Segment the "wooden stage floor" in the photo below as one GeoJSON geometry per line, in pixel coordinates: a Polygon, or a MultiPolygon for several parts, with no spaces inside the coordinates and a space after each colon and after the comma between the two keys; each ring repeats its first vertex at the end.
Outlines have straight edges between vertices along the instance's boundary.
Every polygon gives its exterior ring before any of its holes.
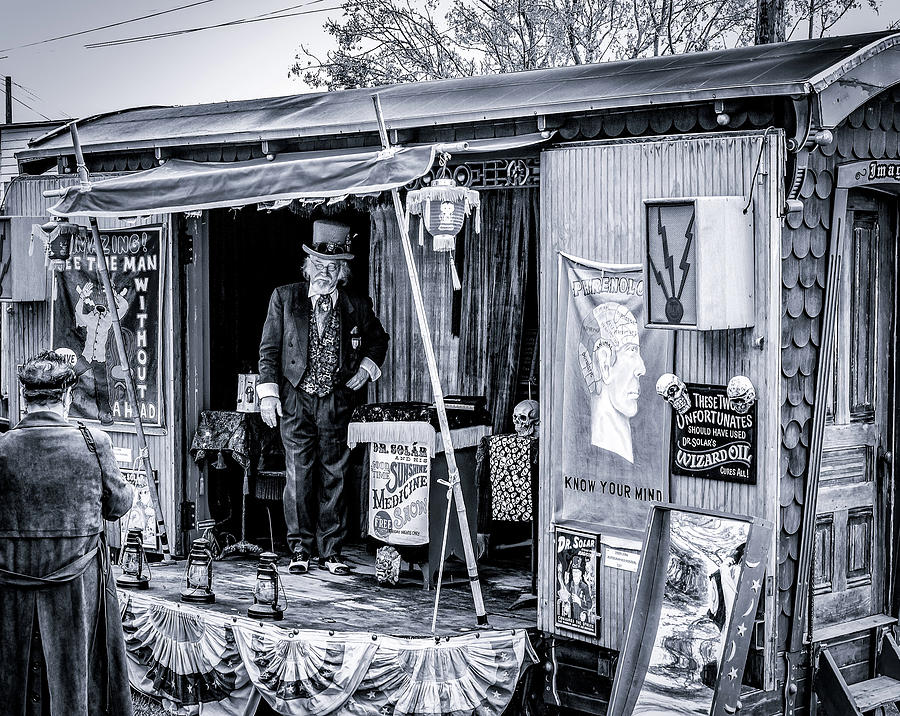
{"type": "MultiPolygon", "coordinates": [[[[285,629],[316,629],[340,631],[371,632],[403,637],[430,636],[435,590],[424,591],[419,571],[401,574],[400,585],[393,587],[379,586],[375,580],[374,559],[361,546],[344,549],[345,559],[352,568],[351,576],[336,577],[313,561],[309,574],[291,575],[287,570],[288,556],[281,556],[278,568],[288,601],[283,621],[273,623],[285,629]]],[[[536,607],[510,611],[517,597],[529,591],[531,579],[526,560],[493,559],[479,563],[479,573],[490,629],[528,629],[536,627],[536,607]]],[[[216,603],[208,605],[191,605],[202,610],[210,610],[226,616],[246,616],[256,578],[256,560],[250,557],[230,557],[214,563],[213,590],[216,594],[216,603]]],[[[457,635],[480,630],[477,625],[468,577],[463,564],[450,559],[445,570],[438,614],[437,633],[441,635],[457,635]]],[[[168,602],[179,602],[186,560],[181,559],[173,565],[151,564],[152,576],[149,589],[136,592],[143,598],[159,598],[168,602]]]]}

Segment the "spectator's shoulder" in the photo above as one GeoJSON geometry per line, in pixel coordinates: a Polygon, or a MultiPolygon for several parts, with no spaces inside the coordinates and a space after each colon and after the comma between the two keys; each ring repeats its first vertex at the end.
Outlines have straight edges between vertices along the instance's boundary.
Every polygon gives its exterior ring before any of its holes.
{"type": "Polygon", "coordinates": [[[97,426],[89,425],[86,426],[88,431],[98,448],[107,448],[111,450],[112,446],[112,442],[108,433],[97,426]]]}

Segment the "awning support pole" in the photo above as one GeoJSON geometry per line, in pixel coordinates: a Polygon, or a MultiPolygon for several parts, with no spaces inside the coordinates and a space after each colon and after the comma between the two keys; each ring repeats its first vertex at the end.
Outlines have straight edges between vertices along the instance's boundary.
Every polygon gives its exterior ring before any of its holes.
{"type": "MultiPolygon", "coordinates": [[[[425,309],[417,267],[415,263],[405,215],[400,199],[398,189],[394,188],[391,192],[409,277],[417,317],[433,391],[448,470],[448,477],[454,500],[475,609],[478,626],[489,624],[482,596],[475,555],[471,539],[466,508],[448,422],[447,413],[431,336],[425,309]]],[[[390,144],[382,112],[379,95],[372,95],[383,149],[390,149],[390,144]]],[[[436,599],[431,632],[436,630],[437,599],[436,599]]],[[[440,567],[445,557],[442,550],[440,567]]]]}
{"type": "MultiPolygon", "coordinates": [[[[163,561],[170,563],[174,561],[169,548],[167,533],[154,474],[152,469],[147,441],[144,431],[137,400],[133,374],[126,350],[114,292],[108,271],[101,241],[97,219],[92,216],[89,220],[98,272],[106,296],[108,308],[113,318],[112,325],[121,366],[125,374],[125,383],[129,400],[134,412],[134,419],[141,459],[145,473],[153,507],[156,514],[156,528],[163,555],[163,561]]],[[[72,122],[69,127],[75,153],[78,175],[82,187],[90,187],[90,181],[78,134],[76,123],[72,122]]]]}

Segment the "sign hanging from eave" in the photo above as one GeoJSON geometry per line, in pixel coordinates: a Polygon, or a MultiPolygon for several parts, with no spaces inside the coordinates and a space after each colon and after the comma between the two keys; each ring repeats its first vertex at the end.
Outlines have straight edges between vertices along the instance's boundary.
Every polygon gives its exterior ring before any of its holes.
{"type": "Polygon", "coordinates": [[[291,199],[336,197],[351,194],[372,194],[402,186],[426,174],[433,164],[435,148],[428,146],[400,147],[384,151],[369,149],[341,152],[315,152],[281,155],[270,161],[264,158],[228,163],[204,163],[173,159],[156,168],[91,184],[90,188],[70,187],[59,201],[48,210],[56,216],[114,217],[181,212],[240,206],[253,203],[291,199]]]}

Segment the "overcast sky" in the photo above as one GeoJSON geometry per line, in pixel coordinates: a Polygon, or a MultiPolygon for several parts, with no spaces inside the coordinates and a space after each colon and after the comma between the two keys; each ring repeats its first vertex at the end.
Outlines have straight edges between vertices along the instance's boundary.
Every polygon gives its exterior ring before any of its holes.
{"type": "MultiPolygon", "coordinates": [[[[310,91],[299,79],[287,76],[301,42],[321,54],[331,45],[321,26],[329,16],[340,17],[339,0],[129,0],[0,0],[0,75],[13,76],[14,121],[18,122],[81,116],[133,106],[187,104],[283,95],[310,91]],[[119,46],[88,49],[85,44],[193,28],[263,16],[290,8],[287,13],[308,12],[306,14],[212,29],[119,46]],[[151,18],[51,42],[45,40],[191,4],[198,5],[151,18]]],[[[863,9],[844,19],[831,35],[881,29],[900,18],[900,0],[885,0],[880,16],[863,9]]]]}

